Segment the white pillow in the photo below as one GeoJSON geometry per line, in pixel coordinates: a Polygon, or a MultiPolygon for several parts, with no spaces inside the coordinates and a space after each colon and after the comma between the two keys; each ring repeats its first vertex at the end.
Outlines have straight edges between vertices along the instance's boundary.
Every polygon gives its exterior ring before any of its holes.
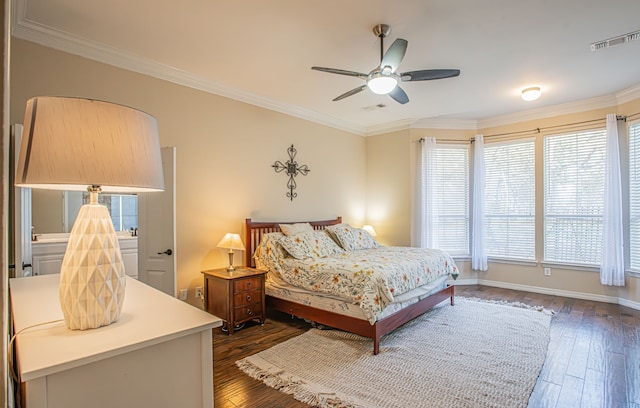
{"type": "Polygon", "coordinates": [[[280,229],[285,236],[295,235],[302,232],[313,232],[313,227],[308,223],[294,223],[292,224],[279,224],[280,229]]]}
{"type": "Polygon", "coordinates": [[[333,225],[326,228],[326,229],[340,245],[344,250],[349,251],[364,249],[376,248],[381,245],[367,232],[359,228],[355,228],[348,224],[343,223],[341,224],[333,225]]]}
{"type": "Polygon", "coordinates": [[[281,246],[293,257],[297,259],[318,258],[330,256],[344,251],[333,241],[326,231],[312,231],[300,233],[292,236],[285,236],[280,241],[281,246]]]}

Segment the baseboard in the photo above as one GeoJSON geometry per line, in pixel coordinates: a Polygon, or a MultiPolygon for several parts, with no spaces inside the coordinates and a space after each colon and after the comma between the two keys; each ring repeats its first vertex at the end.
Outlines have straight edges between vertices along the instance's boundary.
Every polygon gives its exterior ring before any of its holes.
{"type": "Polygon", "coordinates": [[[478,279],[463,279],[455,280],[449,279],[446,284],[455,285],[474,285],[479,284],[478,279]]]}
{"type": "Polygon", "coordinates": [[[533,286],[481,279],[464,279],[448,282],[456,285],[480,285],[537,293],[586,300],[609,303],[616,304],[635,309],[640,311],[640,303],[617,297],[579,292],[533,286]]]}
{"type": "Polygon", "coordinates": [[[619,298],[618,300],[618,304],[619,304],[626,307],[632,308],[638,310],[640,310],[640,303],[638,302],[631,301],[627,299],[619,298]]]}

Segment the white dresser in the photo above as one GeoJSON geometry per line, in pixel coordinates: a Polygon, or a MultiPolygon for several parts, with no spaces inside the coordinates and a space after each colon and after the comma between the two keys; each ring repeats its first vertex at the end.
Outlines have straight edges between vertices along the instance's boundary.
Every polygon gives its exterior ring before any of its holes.
{"type": "MultiPolygon", "coordinates": [[[[134,279],[127,277],[124,305],[120,320],[108,326],[84,331],[71,331],[60,321],[27,329],[18,334],[15,343],[19,376],[23,384],[27,408],[121,407],[213,407],[213,377],[212,328],[221,326],[222,322],[219,318],[178,300],[134,279]]],[[[11,302],[15,333],[31,326],[63,319],[58,300],[59,274],[10,279],[11,302]]]]}
{"type": "MultiPolygon", "coordinates": [[[[50,274],[59,274],[68,242],[68,234],[60,233],[62,234],[46,234],[41,236],[39,240],[32,242],[32,267],[34,276],[50,274]]],[[[126,274],[136,279],[138,278],[138,238],[125,235],[119,235],[119,243],[126,274]]]]}

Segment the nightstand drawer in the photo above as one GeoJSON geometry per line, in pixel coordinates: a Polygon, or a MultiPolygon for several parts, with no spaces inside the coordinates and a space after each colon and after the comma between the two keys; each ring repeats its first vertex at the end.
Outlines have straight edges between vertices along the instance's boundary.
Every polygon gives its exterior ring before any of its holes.
{"type": "Polygon", "coordinates": [[[247,305],[261,301],[262,291],[258,289],[254,291],[234,294],[234,303],[235,307],[238,307],[247,305]]]}
{"type": "Polygon", "coordinates": [[[234,289],[234,293],[247,291],[260,290],[261,286],[262,278],[258,276],[252,277],[241,279],[235,280],[233,281],[234,289]]]}
{"type": "Polygon", "coordinates": [[[240,322],[246,319],[250,319],[258,317],[262,314],[262,306],[261,301],[248,305],[240,307],[234,309],[234,321],[240,322]]]}

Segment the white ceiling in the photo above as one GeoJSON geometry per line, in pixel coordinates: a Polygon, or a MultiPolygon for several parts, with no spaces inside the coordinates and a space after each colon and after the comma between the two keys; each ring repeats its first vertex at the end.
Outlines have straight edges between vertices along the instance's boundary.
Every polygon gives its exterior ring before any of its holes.
{"type": "Polygon", "coordinates": [[[14,9],[14,36],[87,57],[362,134],[370,134],[400,126],[445,123],[471,127],[523,113],[590,102],[605,104],[640,87],[640,40],[592,52],[590,43],[640,30],[640,0],[428,0],[237,0],[231,1],[209,0],[15,0],[14,9]],[[369,73],[379,62],[379,41],[371,31],[378,22],[391,25],[392,31],[385,43],[385,49],[397,37],[408,39],[409,47],[398,72],[436,68],[459,68],[462,74],[456,78],[401,84],[411,100],[406,106],[397,103],[390,98],[366,91],[335,103],[331,99],[364,83],[361,79],[310,70],[315,65],[369,73]],[[518,95],[523,87],[539,85],[544,93],[538,101],[524,103],[518,95]],[[364,110],[375,104],[387,105],[383,109],[364,110]]]}

